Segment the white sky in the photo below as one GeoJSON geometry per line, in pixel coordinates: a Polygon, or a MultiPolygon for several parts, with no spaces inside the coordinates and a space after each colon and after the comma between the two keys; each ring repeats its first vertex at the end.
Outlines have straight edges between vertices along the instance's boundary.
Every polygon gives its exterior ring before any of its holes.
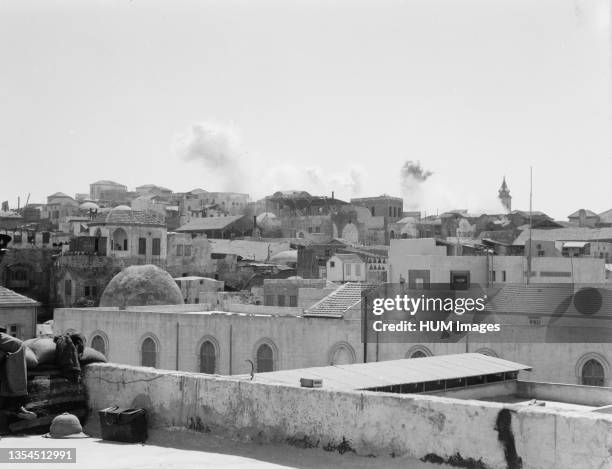
{"type": "Polygon", "coordinates": [[[530,164],[534,169],[534,207],[561,219],[582,206],[598,212],[612,208],[612,121],[610,15],[608,0],[523,0],[221,1],[2,1],[0,7],[0,153],[2,160],[0,198],[15,206],[18,195],[40,203],[52,192],[88,192],[89,182],[109,178],[133,187],[150,182],[179,191],[194,189],[247,191],[257,198],[279,189],[304,189],[323,194],[335,189],[337,197],[349,199],[350,170],[363,182],[359,195],[400,194],[399,170],[405,160],[417,160],[435,174],[419,189],[408,194],[407,206],[417,205],[428,213],[454,208],[499,210],[495,194],[505,173],[513,198],[513,208],[528,208],[530,164]],[[237,179],[176,155],[173,142],[198,122],[217,123],[240,135],[242,153],[237,162],[245,176],[237,179]]]}

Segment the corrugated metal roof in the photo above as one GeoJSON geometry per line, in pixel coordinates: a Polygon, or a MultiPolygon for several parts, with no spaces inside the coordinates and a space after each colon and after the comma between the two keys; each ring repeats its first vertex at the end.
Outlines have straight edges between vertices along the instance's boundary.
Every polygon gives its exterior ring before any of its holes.
{"type": "Polygon", "coordinates": [[[7,288],[0,286],[0,307],[13,306],[21,306],[25,305],[32,306],[36,306],[40,304],[37,301],[17,293],[7,288]]]}
{"type": "Polygon", "coordinates": [[[323,388],[342,390],[361,390],[387,386],[472,377],[491,374],[524,370],[532,370],[529,366],[477,353],[447,355],[356,364],[318,367],[262,373],[256,374],[255,380],[261,382],[300,386],[300,378],[323,379],[323,388]]]}

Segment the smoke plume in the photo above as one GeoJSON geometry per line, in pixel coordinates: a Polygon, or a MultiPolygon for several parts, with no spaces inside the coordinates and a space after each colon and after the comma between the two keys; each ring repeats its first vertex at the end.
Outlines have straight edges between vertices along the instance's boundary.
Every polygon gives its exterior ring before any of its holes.
{"type": "Polygon", "coordinates": [[[418,183],[426,181],[433,173],[433,172],[425,170],[421,167],[420,162],[414,162],[409,160],[405,162],[401,170],[401,181],[403,186],[407,184],[410,185],[414,183],[418,183]]]}
{"type": "Polygon", "coordinates": [[[198,161],[208,170],[223,181],[222,185],[229,191],[239,190],[234,185],[240,184],[244,174],[244,162],[247,158],[242,146],[241,138],[236,130],[232,127],[210,122],[195,123],[185,132],[177,135],[174,142],[175,152],[183,159],[187,161],[198,161]]]}
{"type": "Polygon", "coordinates": [[[425,189],[424,189],[423,185],[432,174],[433,176],[433,172],[424,169],[418,161],[416,162],[408,160],[403,165],[400,171],[400,185],[405,204],[405,208],[412,210],[418,209],[423,206],[425,189]]]}
{"type": "Polygon", "coordinates": [[[365,170],[356,166],[349,167],[341,173],[333,174],[316,166],[299,166],[283,163],[270,166],[263,163],[263,158],[245,150],[239,133],[234,127],[209,121],[195,124],[174,138],[174,151],[182,160],[199,162],[207,172],[206,183],[212,183],[217,188],[220,184],[223,190],[248,193],[256,199],[280,190],[305,190],[314,195],[328,195],[334,190],[338,196],[352,197],[362,195],[365,170]]]}

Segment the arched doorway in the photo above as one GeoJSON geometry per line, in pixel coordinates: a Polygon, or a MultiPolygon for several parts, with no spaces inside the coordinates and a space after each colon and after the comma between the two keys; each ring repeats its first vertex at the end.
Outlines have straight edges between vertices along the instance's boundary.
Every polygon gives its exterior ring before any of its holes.
{"type": "Polygon", "coordinates": [[[591,386],[604,386],[605,380],[605,374],[603,365],[596,359],[593,358],[586,361],[582,368],[581,379],[581,384],[591,386]]]}
{"type": "Polygon", "coordinates": [[[256,371],[259,373],[264,372],[268,372],[273,371],[274,367],[274,354],[271,346],[265,343],[259,346],[257,350],[256,357],[256,371]]]}
{"type": "Polygon", "coordinates": [[[213,374],[216,372],[216,349],[214,345],[210,340],[205,340],[200,347],[200,373],[213,374]]]}

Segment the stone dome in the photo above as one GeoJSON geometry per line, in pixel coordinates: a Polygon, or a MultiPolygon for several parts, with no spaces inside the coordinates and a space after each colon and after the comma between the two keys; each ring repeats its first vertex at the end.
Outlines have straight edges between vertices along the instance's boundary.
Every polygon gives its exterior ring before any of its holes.
{"type": "Polygon", "coordinates": [[[153,265],[129,266],[113,277],[103,292],[100,302],[100,307],[112,307],[158,305],[175,305],[184,304],[182,293],[170,274],[158,267],[153,265]]]}
{"type": "Polygon", "coordinates": [[[78,207],[82,210],[97,210],[100,208],[99,207],[96,203],[89,201],[83,203],[78,207]]]}
{"type": "Polygon", "coordinates": [[[264,224],[268,222],[276,221],[277,217],[274,213],[268,212],[264,212],[258,215],[257,215],[256,219],[257,223],[264,224]]]}

